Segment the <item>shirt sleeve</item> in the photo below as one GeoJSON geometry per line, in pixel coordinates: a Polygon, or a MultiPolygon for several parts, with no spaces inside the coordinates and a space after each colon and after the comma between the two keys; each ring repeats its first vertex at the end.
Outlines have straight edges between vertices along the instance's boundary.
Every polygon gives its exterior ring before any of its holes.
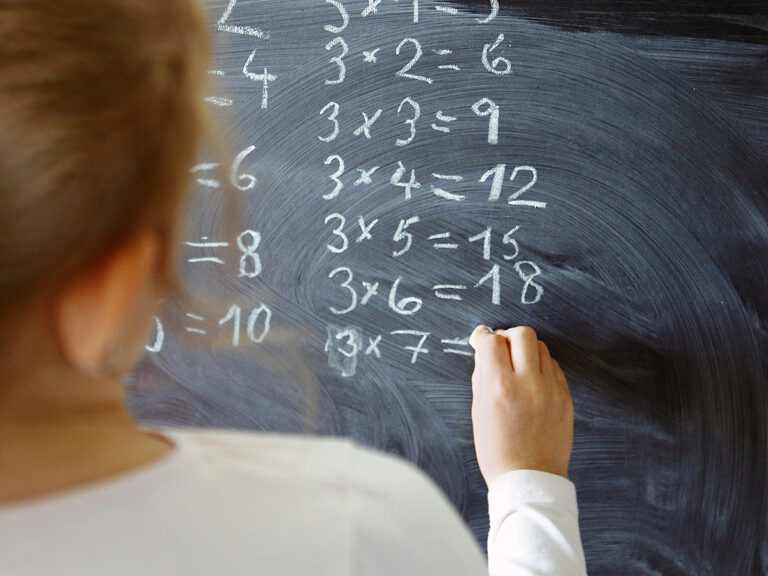
{"type": "Polygon", "coordinates": [[[501,475],[491,483],[488,493],[490,525],[488,540],[489,576],[586,576],[586,565],[579,532],[577,503],[575,485],[565,478],[545,472],[529,470],[515,470],[501,475]]]}

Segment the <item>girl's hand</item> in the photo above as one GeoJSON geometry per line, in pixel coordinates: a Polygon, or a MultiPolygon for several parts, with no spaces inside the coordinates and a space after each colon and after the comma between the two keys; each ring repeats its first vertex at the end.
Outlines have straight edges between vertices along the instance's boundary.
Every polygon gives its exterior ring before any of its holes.
{"type": "Polygon", "coordinates": [[[518,327],[494,332],[484,326],[478,326],[470,338],[470,343],[475,350],[475,369],[472,377],[473,393],[472,417],[476,453],[480,470],[488,486],[498,476],[508,471],[524,469],[544,471],[566,477],[571,453],[573,436],[573,405],[565,377],[557,362],[551,358],[547,346],[537,339],[535,331],[528,327],[518,327]]]}

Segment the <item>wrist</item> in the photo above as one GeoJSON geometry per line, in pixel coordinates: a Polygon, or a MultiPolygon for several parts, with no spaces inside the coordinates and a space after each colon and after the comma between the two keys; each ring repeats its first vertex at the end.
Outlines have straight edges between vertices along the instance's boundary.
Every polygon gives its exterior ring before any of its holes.
{"type": "Polygon", "coordinates": [[[491,472],[484,472],[483,476],[487,486],[490,488],[491,484],[499,477],[509,472],[520,471],[529,471],[542,472],[560,477],[568,480],[568,463],[564,466],[555,464],[538,461],[526,461],[513,463],[495,469],[491,472]]]}

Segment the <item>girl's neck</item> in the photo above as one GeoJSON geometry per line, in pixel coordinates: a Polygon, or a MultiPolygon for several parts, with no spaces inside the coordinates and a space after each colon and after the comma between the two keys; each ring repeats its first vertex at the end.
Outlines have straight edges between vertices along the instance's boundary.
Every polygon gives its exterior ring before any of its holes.
{"type": "Polygon", "coordinates": [[[123,407],[123,390],[119,379],[67,381],[45,379],[26,383],[2,383],[0,393],[0,504],[43,496],[121,474],[161,458],[172,449],[169,444],[140,430],[123,407]]]}

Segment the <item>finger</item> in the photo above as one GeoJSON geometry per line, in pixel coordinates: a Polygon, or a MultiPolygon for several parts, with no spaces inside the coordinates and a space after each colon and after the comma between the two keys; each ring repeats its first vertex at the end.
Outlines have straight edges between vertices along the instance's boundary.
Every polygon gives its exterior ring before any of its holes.
{"type": "Polygon", "coordinates": [[[555,377],[559,384],[567,388],[568,387],[566,378],[559,364],[556,360],[552,359],[552,363],[554,370],[555,377]]]}
{"type": "Polygon", "coordinates": [[[549,350],[545,343],[541,341],[538,341],[539,354],[540,372],[546,377],[555,381],[557,381],[554,373],[554,367],[549,350]]]}
{"type": "Polygon", "coordinates": [[[472,332],[469,338],[469,344],[475,349],[474,341],[475,343],[481,336],[485,334],[489,334],[493,332],[488,326],[482,324],[475,327],[472,332]]]}
{"type": "Polygon", "coordinates": [[[535,332],[532,328],[525,326],[519,326],[506,331],[506,336],[510,343],[510,347],[513,364],[517,373],[540,373],[540,366],[538,340],[535,332]]]}
{"type": "Polygon", "coordinates": [[[559,369],[560,379],[564,393],[568,399],[572,406],[572,398],[569,386],[564,372],[560,369],[558,364],[557,368],[559,369]]]}
{"type": "Polygon", "coordinates": [[[470,345],[475,349],[475,359],[476,367],[483,371],[490,370],[511,370],[512,365],[509,350],[507,345],[507,341],[504,337],[494,333],[484,326],[480,326],[475,329],[470,337],[470,345]]]}
{"type": "MultiPolygon", "coordinates": [[[[512,353],[511,351],[509,339],[506,338],[506,330],[501,329],[497,329],[493,332],[504,337],[508,350],[510,357],[510,361],[512,358],[512,353]]],[[[514,364],[512,361],[512,370],[514,370],[514,364]]]]}

